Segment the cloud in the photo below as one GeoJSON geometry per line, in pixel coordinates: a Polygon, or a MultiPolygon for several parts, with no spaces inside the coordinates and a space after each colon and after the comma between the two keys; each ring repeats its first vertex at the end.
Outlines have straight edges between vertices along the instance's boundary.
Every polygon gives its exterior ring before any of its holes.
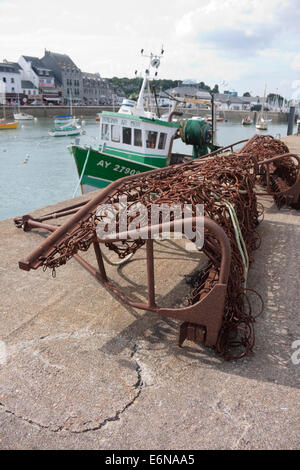
{"type": "Polygon", "coordinates": [[[295,55],[292,61],[291,62],[291,67],[293,70],[300,71],[300,53],[296,55],[295,55]]]}
{"type": "Polygon", "coordinates": [[[276,28],[272,27],[264,27],[259,26],[250,30],[240,29],[235,29],[223,28],[213,32],[212,31],[200,33],[198,37],[198,41],[210,44],[216,49],[226,51],[232,54],[240,53],[241,54],[256,54],[263,49],[270,47],[277,33],[276,28]]]}
{"type": "Polygon", "coordinates": [[[2,53],[9,60],[18,60],[21,54],[42,56],[45,49],[68,54],[83,71],[98,72],[104,77],[119,76],[134,76],[135,69],[141,70],[144,65],[139,60],[139,52],[142,47],[148,52],[159,52],[162,43],[166,52],[159,71],[159,77],[177,79],[191,78],[204,81],[212,86],[225,80],[229,83],[229,87],[244,90],[263,87],[265,82],[272,83],[295,80],[299,74],[299,44],[300,0],[210,0],[172,0],[172,3],[160,0],[152,0],[151,4],[137,0],[106,2],[87,0],[83,3],[78,0],[52,0],[51,11],[58,11],[54,22],[47,8],[41,8],[40,0],[0,0],[0,39],[2,53]]]}

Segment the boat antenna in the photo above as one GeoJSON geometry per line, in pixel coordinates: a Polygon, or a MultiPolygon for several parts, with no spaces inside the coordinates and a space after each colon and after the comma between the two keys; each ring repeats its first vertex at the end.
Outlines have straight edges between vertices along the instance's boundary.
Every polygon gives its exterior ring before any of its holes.
{"type": "Polygon", "coordinates": [[[144,52],[144,48],[141,49],[141,56],[145,58],[149,58],[149,65],[145,72],[143,83],[140,91],[137,103],[137,108],[141,110],[145,109],[144,108],[143,106],[145,87],[146,89],[147,82],[149,82],[150,69],[152,68],[156,69],[155,74],[156,77],[157,75],[157,69],[159,68],[160,64],[160,60],[164,52],[164,50],[162,46],[160,55],[151,53],[149,54],[145,54],[144,52]]]}

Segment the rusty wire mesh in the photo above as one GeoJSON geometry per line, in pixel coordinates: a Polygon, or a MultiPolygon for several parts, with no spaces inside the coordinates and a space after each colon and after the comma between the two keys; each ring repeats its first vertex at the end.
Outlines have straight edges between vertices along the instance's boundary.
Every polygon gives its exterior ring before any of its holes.
{"type": "MultiPolygon", "coordinates": [[[[267,172],[263,165],[257,170],[254,161],[259,163],[268,158],[287,153],[288,149],[283,143],[275,139],[257,136],[244,146],[238,153],[222,154],[207,159],[169,167],[149,174],[141,174],[129,182],[120,180],[120,186],[102,202],[116,205],[121,198],[126,196],[129,207],[137,202],[148,208],[149,218],[151,204],[191,204],[194,210],[197,204],[204,204],[204,213],[223,228],[231,244],[232,255],[222,327],[216,347],[219,353],[227,359],[242,357],[252,351],[254,343],[254,325],[256,316],[261,312],[253,312],[251,298],[251,289],[246,288],[247,274],[253,251],[259,244],[260,238],[256,230],[262,213],[261,207],[257,202],[255,187],[258,181],[265,187],[267,172]],[[246,248],[241,250],[241,244],[246,248]]],[[[97,226],[100,220],[95,210],[79,224],[43,261],[44,267],[54,269],[65,262],[80,250],[85,252],[95,239],[97,226]]],[[[207,267],[193,276],[193,287],[188,303],[193,304],[204,297],[211,289],[218,279],[221,257],[219,243],[210,235],[206,234],[203,251],[208,258],[207,267]]],[[[274,199],[279,206],[286,201],[275,194],[283,188],[294,184],[297,174],[296,163],[291,159],[279,159],[269,166],[274,199]]],[[[107,247],[117,253],[121,259],[136,251],[146,242],[140,239],[106,243],[107,247]]],[[[131,219],[140,215],[138,211],[131,219]]]]}

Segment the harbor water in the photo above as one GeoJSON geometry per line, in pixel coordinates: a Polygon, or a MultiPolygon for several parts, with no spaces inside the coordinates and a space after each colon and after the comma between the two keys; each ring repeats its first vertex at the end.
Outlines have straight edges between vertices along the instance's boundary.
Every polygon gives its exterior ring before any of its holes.
{"type": "MultiPolygon", "coordinates": [[[[0,189],[1,193],[0,210],[0,220],[22,215],[40,207],[71,198],[78,183],[78,176],[73,158],[66,147],[74,141],[76,137],[63,137],[57,138],[48,136],[48,131],[53,125],[53,119],[45,118],[39,118],[32,121],[21,121],[17,129],[0,131],[0,189]]],[[[227,122],[217,122],[217,141],[218,145],[226,146],[234,142],[252,137],[256,132],[273,135],[278,138],[287,135],[287,124],[275,124],[269,123],[269,131],[257,131],[254,125],[250,126],[243,126],[239,123],[227,122]]],[[[98,147],[99,125],[94,119],[86,118],[84,122],[85,135],[80,136],[80,144],[98,147]]],[[[185,145],[182,141],[176,140],[173,147],[175,152],[191,154],[193,148],[185,145]]]]}

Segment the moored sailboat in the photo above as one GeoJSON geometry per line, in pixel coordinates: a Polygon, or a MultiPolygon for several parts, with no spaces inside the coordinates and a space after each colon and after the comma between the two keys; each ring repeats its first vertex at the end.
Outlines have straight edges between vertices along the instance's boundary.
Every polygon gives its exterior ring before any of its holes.
{"type": "Polygon", "coordinates": [[[20,103],[19,94],[18,97],[18,112],[14,113],[14,119],[18,121],[21,120],[34,120],[34,116],[31,115],[27,113],[23,112],[21,112],[20,107],[20,103]]]}
{"type": "Polygon", "coordinates": [[[268,121],[266,118],[264,111],[266,96],[266,87],[265,85],[264,97],[262,105],[261,110],[258,115],[256,124],[256,128],[259,130],[267,130],[268,128],[268,121]]]}

